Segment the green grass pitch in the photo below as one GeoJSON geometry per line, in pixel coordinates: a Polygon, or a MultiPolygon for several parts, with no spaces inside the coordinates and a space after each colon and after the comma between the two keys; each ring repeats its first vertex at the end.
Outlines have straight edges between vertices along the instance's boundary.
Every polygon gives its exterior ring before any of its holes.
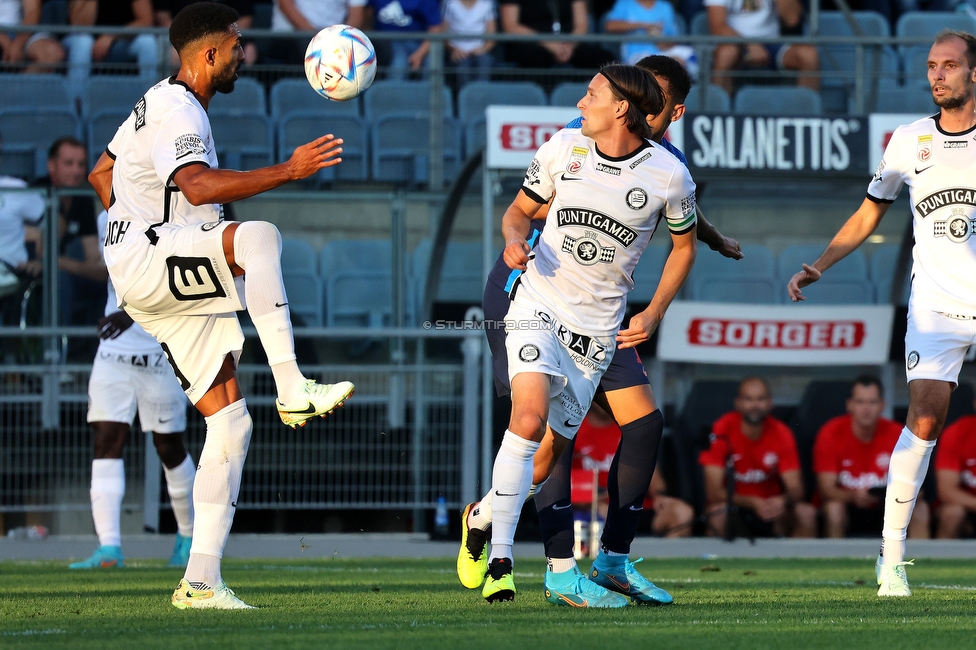
{"type": "Polygon", "coordinates": [[[589,648],[734,649],[865,648],[899,649],[976,647],[976,567],[966,560],[924,560],[908,570],[915,596],[907,599],[877,599],[871,560],[761,560],[757,559],[649,560],[638,565],[644,574],[675,595],[675,605],[655,608],[631,606],[621,610],[577,610],[549,605],[543,597],[543,560],[520,559],[516,564],[517,601],[487,605],[477,591],[468,591],[458,584],[451,558],[440,560],[404,560],[226,561],[223,575],[243,600],[261,608],[255,611],[178,611],[168,603],[181,572],[163,568],[161,561],[134,561],[124,570],[69,572],[65,563],[0,563],[0,647],[141,648],[357,648],[490,649],[513,648],[589,648]]]}

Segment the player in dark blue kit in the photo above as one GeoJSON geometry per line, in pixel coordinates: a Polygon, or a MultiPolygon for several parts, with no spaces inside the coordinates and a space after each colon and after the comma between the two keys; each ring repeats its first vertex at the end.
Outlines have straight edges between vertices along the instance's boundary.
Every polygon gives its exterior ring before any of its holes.
{"type": "MultiPolygon", "coordinates": [[[[607,486],[610,502],[599,555],[589,576],[592,581],[612,591],[623,593],[640,603],[665,604],[672,602],[671,596],[638,573],[628,559],[653,471],[663,430],[663,417],[657,406],[643,364],[634,348],[618,348],[594,399],[613,415],[622,432],[622,438],[611,467],[607,486]]],[[[559,436],[546,436],[535,458],[534,484],[542,484],[534,497],[548,561],[546,590],[557,595],[560,590],[559,576],[575,567],[570,481],[573,442],[559,436]]],[[[650,122],[653,138],[687,166],[685,155],[663,138],[669,124],[680,119],[685,110],[684,103],[692,81],[680,63],[668,57],[657,55],[642,59],[637,65],[654,75],[667,99],[664,111],[650,122]]],[[[463,540],[458,559],[458,573],[464,585],[476,589],[487,568],[486,546],[491,515],[483,502],[468,505],[463,512],[463,540]]],[[[508,268],[501,256],[489,274],[483,300],[486,321],[504,322],[521,271],[508,268]]],[[[493,357],[493,371],[498,395],[510,394],[504,329],[491,327],[486,330],[493,357]]],[[[698,239],[729,259],[742,259],[739,242],[720,233],[698,213],[698,239]]],[[[534,247],[545,223],[543,218],[536,218],[527,243],[534,247]]],[[[581,127],[582,116],[565,126],[569,129],[581,127]]],[[[549,602],[569,602],[552,597],[549,602]]]]}

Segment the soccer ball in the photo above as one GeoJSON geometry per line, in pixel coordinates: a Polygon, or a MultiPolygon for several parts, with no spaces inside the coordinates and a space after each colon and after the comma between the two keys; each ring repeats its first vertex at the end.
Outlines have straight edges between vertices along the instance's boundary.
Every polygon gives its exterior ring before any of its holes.
{"type": "Polygon", "coordinates": [[[351,26],[339,24],[322,29],[314,36],[307,47],[304,64],[307,80],[315,91],[322,96],[333,101],[346,101],[354,98],[369,87],[374,78],[376,70],[376,56],[372,44],[363,32],[351,26]]]}

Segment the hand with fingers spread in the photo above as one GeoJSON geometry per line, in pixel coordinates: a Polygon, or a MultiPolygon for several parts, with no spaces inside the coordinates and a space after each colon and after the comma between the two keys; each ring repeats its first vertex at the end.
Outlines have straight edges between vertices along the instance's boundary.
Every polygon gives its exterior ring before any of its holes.
{"type": "Polygon", "coordinates": [[[806,299],[803,295],[801,289],[817,281],[821,278],[822,273],[812,265],[802,264],[802,271],[795,274],[791,279],[787,286],[788,294],[793,302],[802,301],[806,299]]]}
{"type": "Polygon", "coordinates": [[[311,142],[296,148],[288,162],[289,169],[293,180],[299,180],[307,178],[322,169],[339,164],[342,160],[339,156],[343,151],[341,147],[344,141],[331,134],[327,134],[311,142]]]}
{"type": "Polygon", "coordinates": [[[529,257],[528,255],[531,249],[525,239],[514,238],[508,242],[503,254],[506,265],[511,269],[526,270],[529,257]]]}

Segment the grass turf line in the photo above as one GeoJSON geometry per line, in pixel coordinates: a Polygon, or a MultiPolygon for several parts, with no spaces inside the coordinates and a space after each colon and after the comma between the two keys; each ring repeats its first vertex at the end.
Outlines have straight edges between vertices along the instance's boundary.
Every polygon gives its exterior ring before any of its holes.
{"type": "Polygon", "coordinates": [[[648,560],[638,565],[642,573],[675,595],[675,605],[655,608],[631,606],[622,610],[579,610],[548,605],[543,596],[543,561],[520,560],[516,567],[517,602],[486,605],[478,591],[461,587],[450,560],[377,559],[293,561],[226,561],[223,575],[243,600],[261,609],[254,611],[178,611],[168,601],[181,573],[164,567],[162,561],[132,561],[122,570],[68,571],[64,562],[0,563],[0,647],[37,647],[104,648],[123,643],[125,647],[288,648],[492,648],[545,648],[555,644],[588,647],[730,649],[869,648],[900,649],[972,647],[976,623],[976,568],[962,560],[925,560],[908,569],[915,596],[907,599],[877,599],[871,560],[769,560],[747,559],[689,560],[648,560]]]}

